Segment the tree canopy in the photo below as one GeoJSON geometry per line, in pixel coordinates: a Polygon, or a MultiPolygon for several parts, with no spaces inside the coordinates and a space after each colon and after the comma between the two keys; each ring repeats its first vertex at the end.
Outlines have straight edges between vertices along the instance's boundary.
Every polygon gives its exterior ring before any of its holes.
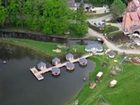
{"type": "Polygon", "coordinates": [[[114,0],[114,1],[111,6],[111,11],[113,15],[114,20],[115,19],[119,17],[121,17],[124,12],[126,7],[124,3],[120,0],[114,0]]]}
{"type": "Polygon", "coordinates": [[[85,33],[86,35],[86,33],[88,29],[88,28],[87,24],[85,20],[86,20],[86,16],[84,11],[84,7],[82,6],[84,6],[82,2],[76,13],[75,14],[75,18],[73,19],[77,22],[75,23],[71,26],[71,29],[79,36],[83,36],[85,33]]]}
{"type": "Polygon", "coordinates": [[[82,9],[79,16],[79,12],[70,10],[69,6],[68,5],[67,0],[0,0],[0,16],[1,14],[0,21],[0,25],[2,25],[2,23],[9,24],[12,26],[15,26],[29,29],[43,32],[47,34],[57,34],[62,35],[66,32],[71,30],[70,25],[71,27],[71,23],[75,28],[76,29],[72,31],[76,32],[77,29],[79,33],[83,35],[87,29],[87,25],[86,24],[82,24],[82,26],[77,27],[77,22],[76,24],[72,24],[71,20],[75,20],[78,19],[74,17],[78,17],[84,19],[81,21],[85,21],[85,18],[82,18],[85,14],[82,13],[83,10],[82,9]],[[83,27],[85,27],[84,30],[85,30],[83,33],[83,27]]]}
{"type": "MultiPolygon", "coordinates": [[[[100,6],[107,5],[111,6],[111,4],[115,1],[113,0],[89,0],[89,2],[93,4],[95,6],[100,6]]],[[[125,3],[127,1],[125,0],[120,0],[125,3]]]]}
{"type": "Polygon", "coordinates": [[[46,33],[51,34],[62,34],[66,31],[68,30],[69,23],[68,19],[68,15],[69,11],[67,7],[66,2],[63,0],[47,0],[44,6],[44,11],[43,15],[45,19],[46,18],[44,22],[44,27],[43,31],[46,33]]]}
{"type": "Polygon", "coordinates": [[[2,1],[0,0],[0,24],[4,25],[2,24],[5,22],[7,14],[6,9],[5,9],[3,5],[2,7],[2,1]]]}

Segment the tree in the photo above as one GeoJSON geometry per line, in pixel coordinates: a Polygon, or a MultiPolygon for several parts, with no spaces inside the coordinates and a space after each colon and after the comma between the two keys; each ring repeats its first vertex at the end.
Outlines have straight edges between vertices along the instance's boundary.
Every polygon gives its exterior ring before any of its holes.
{"type": "Polygon", "coordinates": [[[94,6],[98,6],[109,5],[110,6],[112,4],[114,0],[89,0],[94,6]]]}
{"type": "MultiPolygon", "coordinates": [[[[89,2],[93,4],[95,6],[101,6],[106,5],[111,6],[111,4],[115,1],[113,0],[89,0],[89,2]]],[[[123,1],[125,4],[127,0],[120,0],[123,1]]]]}
{"type": "Polygon", "coordinates": [[[25,16],[24,20],[24,24],[29,28],[35,30],[39,30],[39,31],[43,28],[44,20],[43,16],[44,6],[44,2],[45,4],[44,0],[27,0],[25,3],[23,9],[24,7],[23,11],[24,9],[24,18],[25,16]]]}
{"type": "Polygon", "coordinates": [[[46,2],[44,6],[44,10],[43,17],[45,20],[44,24],[43,31],[48,34],[64,34],[64,31],[65,33],[68,29],[69,25],[68,17],[69,19],[68,15],[69,11],[68,5],[67,7],[66,2],[65,0],[46,0],[46,2]]]}
{"type": "Polygon", "coordinates": [[[73,24],[71,26],[72,32],[73,30],[75,34],[79,36],[83,36],[87,33],[88,27],[87,23],[86,22],[86,16],[84,10],[84,6],[83,8],[84,4],[85,3],[81,2],[80,6],[77,10],[75,14],[75,21],[77,21],[73,24]]]}
{"type": "Polygon", "coordinates": [[[125,10],[126,6],[121,0],[114,0],[114,1],[111,6],[111,11],[113,15],[113,19],[117,19],[115,18],[121,17],[125,10]]]}
{"type": "Polygon", "coordinates": [[[12,26],[16,26],[24,28],[27,28],[31,30],[34,30],[43,32],[47,34],[61,34],[61,35],[71,30],[70,26],[70,22],[72,25],[72,29],[75,33],[77,35],[84,35],[87,31],[87,25],[85,21],[86,19],[83,7],[82,6],[76,11],[72,11],[67,4],[66,0],[0,0],[0,23],[3,23],[6,19],[9,21],[5,21],[12,26]],[[76,22],[74,25],[73,22],[76,22]]]}
{"type": "Polygon", "coordinates": [[[7,11],[6,10],[2,5],[2,4],[1,0],[0,1],[0,25],[3,25],[6,19],[7,15],[7,11]]]}
{"type": "Polygon", "coordinates": [[[8,2],[9,5],[7,6],[8,18],[10,24],[18,26],[22,24],[23,25],[22,21],[23,23],[22,19],[24,18],[23,9],[23,8],[25,1],[23,0],[9,0],[9,4],[8,2]]]}

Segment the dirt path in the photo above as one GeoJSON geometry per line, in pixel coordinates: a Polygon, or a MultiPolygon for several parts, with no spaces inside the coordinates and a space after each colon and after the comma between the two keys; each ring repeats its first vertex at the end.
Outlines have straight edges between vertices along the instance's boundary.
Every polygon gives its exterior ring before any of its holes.
{"type": "Polygon", "coordinates": [[[128,49],[122,49],[116,46],[119,46],[107,40],[103,35],[104,34],[99,33],[95,31],[90,28],[88,30],[88,33],[86,37],[99,37],[103,39],[105,44],[109,49],[117,51],[119,53],[133,54],[140,54],[140,50],[128,49]]]}

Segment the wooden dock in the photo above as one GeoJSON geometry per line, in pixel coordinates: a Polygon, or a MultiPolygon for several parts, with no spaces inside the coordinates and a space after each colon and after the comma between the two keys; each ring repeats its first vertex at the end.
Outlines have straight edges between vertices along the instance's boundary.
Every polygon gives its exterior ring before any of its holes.
{"type": "Polygon", "coordinates": [[[38,72],[38,71],[35,67],[34,67],[30,69],[31,71],[38,80],[41,80],[45,78],[38,72]]]}
{"type": "Polygon", "coordinates": [[[44,78],[42,75],[52,70],[52,68],[60,68],[66,66],[68,62],[74,63],[78,62],[81,58],[87,58],[92,56],[93,54],[94,53],[90,53],[86,54],[82,56],[79,58],[74,59],[63,63],[61,63],[55,66],[49,67],[51,68],[46,68],[42,70],[38,71],[40,70],[38,70],[34,67],[30,69],[30,70],[38,80],[43,80],[44,78]]]}

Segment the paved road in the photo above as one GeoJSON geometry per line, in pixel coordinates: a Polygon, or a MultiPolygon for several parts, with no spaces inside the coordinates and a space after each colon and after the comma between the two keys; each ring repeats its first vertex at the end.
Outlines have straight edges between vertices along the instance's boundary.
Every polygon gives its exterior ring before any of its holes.
{"type": "Polygon", "coordinates": [[[133,54],[140,54],[140,50],[128,49],[122,49],[116,46],[119,46],[107,40],[103,35],[104,34],[99,33],[94,30],[93,30],[90,28],[89,27],[87,37],[99,37],[103,39],[105,44],[109,49],[117,51],[119,53],[133,54]]]}

